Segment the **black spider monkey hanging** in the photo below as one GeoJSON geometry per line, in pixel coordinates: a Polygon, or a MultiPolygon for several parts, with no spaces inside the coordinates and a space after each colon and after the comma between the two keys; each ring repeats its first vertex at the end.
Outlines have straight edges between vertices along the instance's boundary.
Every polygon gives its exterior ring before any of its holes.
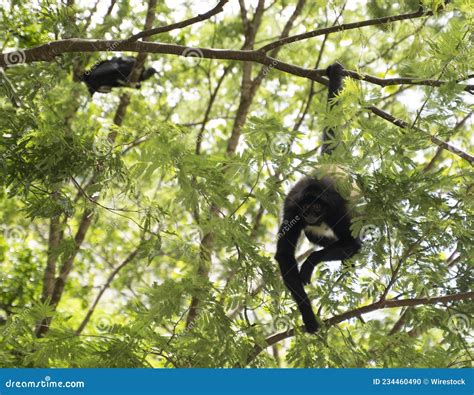
{"type": "MultiPolygon", "coordinates": [[[[348,203],[336,190],[335,177],[325,176],[321,178],[306,177],[299,181],[290,191],[285,199],[283,213],[283,223],[280,227],[275,258],[278,262],[284,282],[297,304],[307,331],[313,334],[319,327],[309,299],[303,286],[310,283],[312,272],[316,265],[321,262],[348,259],[358,252],[361,246],[360,240],[353,237],[350,230],[351,218],[348,203]],[[302,265],[299,272],[295,254],[299,238],[303,231],[309,241],[324,248],[311,253],[302,265]]],[[[344,68],[338,62],[327,68],[326,72],[329,79],[328,102],[331,107],[333,99],[341,89],[344,76],[344,68]]],[[[335,131],[331,128],[326,128],[323,132],[322,154],[326,155],[331,153],[334,148],[335,131]]]]}
{"type": "MultiPolygon", "coordinates": [[[[95,92],[104,93],[109,93],[113,87],[131,86],[130,85],[129,77],[136,63],[136,59],[132,57],[112,57],[111,59],[105,60],[95,65],[95,67],[85,72],[80,78],[87,86],[91,97],[95,92]]],[[[139,82],[134,87],[138,89],[141,87],[141,82],[150,78],[158,72],[152,67],[143,69],[139,78],[139,82]]]]}

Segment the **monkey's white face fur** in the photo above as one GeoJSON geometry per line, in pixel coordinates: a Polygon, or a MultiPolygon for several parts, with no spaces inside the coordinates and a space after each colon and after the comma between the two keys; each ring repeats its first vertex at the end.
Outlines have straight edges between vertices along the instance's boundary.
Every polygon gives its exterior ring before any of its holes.
{"type": "Polygon", "coordinates": [[[338,239],[333,230],[324,222],[320,223],[322,224],[316,225],[309,225],[305,227],[305,232],[311,233],[317,237],[323,237],[336,240],[337,241],[338,239]]]}

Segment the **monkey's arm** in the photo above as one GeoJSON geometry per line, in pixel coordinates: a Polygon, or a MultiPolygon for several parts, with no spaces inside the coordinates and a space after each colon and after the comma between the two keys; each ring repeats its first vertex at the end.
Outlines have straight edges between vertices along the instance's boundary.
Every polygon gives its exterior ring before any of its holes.
{"type": "Polygon", "coordinates": [[[297,304],[305,325],[307,332],[313,333],[318,329],[319,325],[316,319],[308,297],[304,289],[298,270],[297,262],[295,258],[295,252],[298,240],[302,230],[302,224],[299,222],[292,226],[286,226],[282,225],[279,231],[278,236],[277,251],[275,257],[279,264],[280,270],[285,284],[297,304]]]}
{"type": "Polygon", "coordinates": [[[335,242],[329,246],[321,250],[311,253],[301,267],[300,277],[303,284],[306,285],[310,283],[313,270],[318,263],[326,261],[331,261],[344,260],[350,258],[358,252],[361,246],[360,242],[356,239],[349,237],[335,242]]]}

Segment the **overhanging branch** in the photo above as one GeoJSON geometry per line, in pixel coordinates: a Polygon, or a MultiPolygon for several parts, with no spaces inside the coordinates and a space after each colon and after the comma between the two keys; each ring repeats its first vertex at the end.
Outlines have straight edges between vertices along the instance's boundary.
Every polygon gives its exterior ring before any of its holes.
{"type": "Polygon", "coordinates": [[[292,36],[272,42],[260,48],[259,50],[265,53],[281,46],[289,44],[318,36],[327,35],[336,32],[355,29],[368,26],[379,25],[403,20],[419,18],[420,17],[433,15],[432,11],[425,12],[422,8],[420,10],[411,13],[396,15],[379,18],[363,21],[338,25],[320,29],[292,36]]]}
{"type": "MultiPolygon", "coordinates": [[[[168,54],[186,57],[190,48],[182,45],[135,41],[137,42],[129,42],[113,40],[99,40],[67,39],[53,42],[29,49],[0,55],[0,67],[21,63],[29,63],[37,61],[49,61],[62,53],[83,52],[119,51],[118,46],[123,50],[132,52],[168,54]]],[[[308,69],[287,63],[271,57],[258,50],[237,50],[202,48],[193,48],[193,53],[197,53],[201,58],[256,62],[267,66],[269,71],[273,68],[294,75],[316,81],[324,85],[328,83],[326,78],[322,77],[324,70],[308,69]]],[[[383,86],[398,84],[408,84],[434,86],[439,86],[447,82],[430,80],[420,80],[405,78],[382,79],[353,71],[346,70],[347,74],[354,78],[366,81],[383,86]]],[[[467,153],[445,142],[434,136],[429,135],[433,143],[459,156],[473,164],[474,157],[467,153]]],[[[374,106],[368,108],[375,114],[389,121],[402,128],[410,127],[406,122],[397,119],[374,106]]],[[[474,91],[474,85],[466,85],[464,89],[470,92],[474,91]]]]}
{"type": "MultiPolygon", "coordinates": [[[[329,84],[323,76],[326,71],[319,69],[309,69],[294,65],[271,57],[257,50],[238,50],[205,48],[197,47],[191,48],[181,45],[138,41],[134,42],[126,42],[126,40],[99,40],[73,39],[55,41],[33,48],[0,54],[0,67],[8,67],[13,65],[29,63],[40,61],[52,61],[55,57],[65,53],[86,52],[118,52],[122,51],[139,52],[174,55],[186,57],[192,49],[193,56],[197,54],[202,58],[226,60],[248,61],[267,65],[269,70],[276,69],[296,76],[310,79],[325,85],[329,84]]],[[[440,86],[448,82],[445,81],[424,80],[409,78],[395,78],[383,79],[349,70],[346,70],[347,74],[355,79],[366,81],[380,86],[397,85],[403,84],[412,85],[440,86]]],[[[474,91],[474,85],[464,85],[464,90],[470,92],[474,91]]]]}

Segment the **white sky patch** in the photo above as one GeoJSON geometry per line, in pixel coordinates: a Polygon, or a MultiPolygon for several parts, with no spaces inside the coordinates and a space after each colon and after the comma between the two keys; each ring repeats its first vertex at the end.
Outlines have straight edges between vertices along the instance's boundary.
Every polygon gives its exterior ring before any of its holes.
{"type": "Polygon", "coordinates": [[[366,1],[358,0],[348,0],[346,3],[346,10],[354,11],[361,7],[361,5],[367,4],[366,3],[366,1]]]}
{"type": "MultiPolygon", "coordinates": [[[[168,92],[166,99],[168,104],[170,107],[174,107],[181,99],[181,97],[182,93],[180,89],[174,88],[168,92]]],[[[187,96],[186,92],[184,92],[183,96],[185,97],[187,96]]]]}
{"type": "Polygon", "coordinates": [[[211,128],[215,128],[223,126],[225,126],[227,122],[223,119],[213,119],[208,122],[208,126],[211,128]]]}
{"type": "Polygon", "coordinates": [[[352,45],[353,43],[352,39],[342,39],[341,41],[340,39],[339,46],[344,47],[348,47],[352,45]]]}
{"type": "Polygon", "coordinates": [[[425,94],[420,88],[414,88],[400,93],[398,100],[405,105],[410,112],[415,112],[419,110],[425,99],[425,94]]]}

